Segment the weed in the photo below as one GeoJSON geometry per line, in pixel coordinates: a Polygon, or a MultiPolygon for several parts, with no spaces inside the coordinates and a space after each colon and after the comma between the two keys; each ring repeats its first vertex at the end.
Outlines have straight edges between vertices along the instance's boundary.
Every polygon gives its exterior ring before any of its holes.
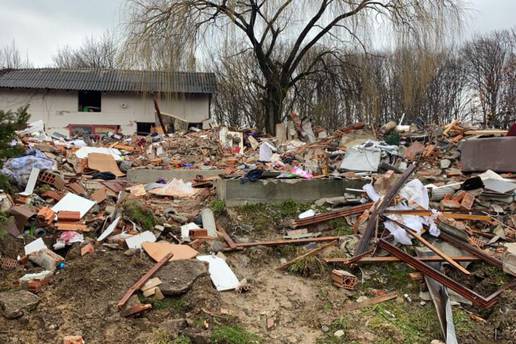
{"type": "Polygon", "coordinates": [[[426,343],[435,338],[436,333],[440,333],[440,326],[434,308],[429,304],[422,307],[415,307],[406,303],[386,302],[365,310],[366,314],[368,312],[373,316],[368,323],[368,327],[375,332],[374,333],[380,337],[378,342],[385,343],[426,343]]]}
{"type": "Polygon", "coordinates": [[[257,335],[246,330],[240,327],[235,325],[231,326],[219,326],[214,329],[211,338],[211,342],[214,344],[248,344],[263,343],[263,339],[257,335]]]}
{"type": "Polygon", "coordinates": [[[328,222],[328,225],[335,230],[335,234],[338,236],[352,235],[352,227],[347,223],[345,219],[341,218],[337,219],[335,219],[328,222]]]}
{"type": "Polygon", "coordinates": [[[288,271],[305,277],[316,277],[322,275],[326,270],[326,264],[321,261],[317,256],[309,256],[295,262],[288,267],[288,271]]]}
{"type": "Polygon", "coordinates": [[[9,215],[4,212],[0,212],[0,239],[2,239],[6,233],[4,224],[8,221],[9,215]]]}
{"type": "MultiPolygon", "coordinates": [[[[152,335],[150,339],[147,343],[148,344],[169,344],[182,343],[180,342],[176,342],[165,330],[161,329],[157,329],[152,332],[152,335]]],[[[185,342],[188,343],[190,342],[185,342]]]]}
{"type": "Polygon", "coordinates": [[[124,207],[125,213],[132,221],[141,226],[146,230],[152,230],[157,223],[157,222],[151,210],[145,207],[142,203],[138,201],[131,200],[124,203],[124,207]]]}
{"type": "Polygon", "coordinates": [[[174,344],[190,344],[192,343],[189,337],[182,335],[179,336],[171,342],[174,344]]]}
{"type": "MultiPolygon", "coordinates": [[[[7,193],[13,195],[20,190],[16,187],[16,184],[11,181],[10,178],[4,175],[0,174],[0,189],[5,191],[7,193]]],[[[1,166],[1,162],[0,160],[0,164],[1,166]]]]}
{"type": "Polygon", "coordinates": [[[215,215],[218,216],[223,214],[225,209],[225,202],[222,200],[213,200],[210,205],[211,208],[215,215]]]}

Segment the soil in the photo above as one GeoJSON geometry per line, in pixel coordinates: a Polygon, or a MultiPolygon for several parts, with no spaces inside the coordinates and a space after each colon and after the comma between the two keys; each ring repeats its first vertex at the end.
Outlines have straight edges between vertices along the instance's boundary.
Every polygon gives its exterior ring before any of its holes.
{"type": "MultiPolygon", "coordinates": [[[[353,271],[361,280],[358,290],[351,292],[336,288],[332,284],[328,273],[319,276],[305,277],[273,269],[285,258],[289,259],[300,253],[296,249],[288,248],[255,247],[239,252],[225,252],[228,263],[240,280],[246,279],[249,287],[245,292],[232,291],[219,293],[214,288],[208,276],[200,277],[185,295],[153,303],[153,309],[135,318],[122,318],[116,307],[116,303],[126,290],[154,264],[143,252],[128,257],[122,250],[113,250],[99,246],[93,254],[81,257],[76,246],[66,255],[66,268],[55,275],[52,284],[39,291],[40,303],[34,311],[16,320],[7,320],[0,316],[0,344],[61,343],[66,335],[81,335],[87,343],[173,343],[172,341],[158,342],[155,338],[156,331],[164,329],[171,319],[185,319],[188,327],[207,332],[221,324],[236,324],[262,337],[264,343],[298,343],[302,344],[323,343],[427,343],[440,337],[439,330],[433,332],[424,328],[425,322],[420,319],[422,334],[413,334],[405,330],[421,329],[404,323],[397,310],[406,313],[407,318],[422,316],[432,318],[432,327],[436,324],[432,302],[421,307],[418,296],[421,285],[408,279],[409,269],[400,265],[380,265],[353,271]],[[399,299],[378,306],[350,313],[342,312],[344,305],[362,296],[374,297],[375,290],[399,290],[399,299]],[[333,333],[341,329],[346,332],[340,340],[333,333]],[[413,300],[409,303],[403,296],[404,292],[413,300]],[[390,319],[390,314],[397,316],[396,320],[390,319]]],[[[486,311],[466,306],[459,312],[460,307],[454,307],[454,315],[460,343],[514,343],[516,312],[516,292],[505,292],[493,309],[486,311]],[[485,321],[471,319],[470,314],[482,317],[485,321]]],[[[16,288],[16,280],[28,271],[17,270],[1,273],[0,291],[16,288]]],[[[236,239],[243,234],[228,218],[219,220],[236,239]]],[[[490,276],[490,269],[472,266],[477,281],[490,276]]],[[[494,287],[485,282],[477,287],[484,292],[491,292],[494,287]]],[[[280,235],[273,229],[259,234],[264,238],[280,235]]],[[[493,274],[490,284],[495,284],[500,282],[493,274]]],[[[184,330],[178,329],[172,337],[184,330]]]]}

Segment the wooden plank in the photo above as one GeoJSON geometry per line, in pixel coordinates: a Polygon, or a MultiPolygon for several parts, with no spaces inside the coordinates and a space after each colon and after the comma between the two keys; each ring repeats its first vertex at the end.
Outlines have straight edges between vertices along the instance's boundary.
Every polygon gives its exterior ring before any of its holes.
{"type": "Polygon", "coordinates": [[[216,224],[216,227],[219,233],[223,237],[227,244],[231,249],[233,249],[237,248],[237,245],[233,240],[230,235],[226,232],[224,228],[218,224],[216,224]]]}
{"type": "Polygon", "coordinates": [[[315,242],[321,242],[338,240],[340,238],[337,236],[329,236],[331,237],[308,238],[303,239],[283,240],[278,240],[264,241],[244,243],[236,243],[236,248],[241,248],[257,246],[273,246],[293,244],[301,244],[315,242]]]}
{"type": "Polygon", "coordinates": [[[399,222],[389,218],[385,217],[385,219],[391,221],[395,223],[406,231],[410,235],[416,239],[421,243],[430,249],[436,254],[440,256],[445,260],[456,268],[460,271],[467,275],[470,275],[470,272],[461,265],[455,261],[449,256],[438,248],[433,245],[428,241],[411,228],[399,222]]]}
{"type": "Polygon", "coordinates": [[[309,251],[277,267],[276,270],[281,270],[305,258],[315,254],[325,249],[326,248],[331,246],[337,243],[337,240],[336,240],[329,243],[327,243],[309,251]]]}
{"type": "Polygon", "coordinates": [[[396,298],[397,296],[397,292],[391,292],[384,295],[383,295],[371,298],[359,303],[357,302],[345,305],[344,306],[344,310],[349,312],[369,306],[388,301],[396,298]]]}
{"type": "MultiPolygon", "coordinates": [[[[379,257],[364,257],[357,261],[353,261],[349,258],[327,258],[323,260],[327,263],[340,263],[345,265],[354,264],[382,263],[391,263],[400,262],[399,258],[392,256],[386,256],[382,257],[378,256],[379,257]]],[[[476,261],[480,260],[480,258],[473,256],[452,256],[451,258],[456,261],[476,261]]],[[[429,262],[441,262],[445,260],[441,257],[436,255],[437,256],[432,256],[418,258],[422,261],[429,262]]]]}
{"type": "Polygon", "coordinates": [[[355,249],[354,256],[359,255],[365,252],[374,233],[376,228],[378,219],[382,214],[385,209],[391,202],[395,196],[410,176],[416,169],[416,165],[412,163],[405,171],[395,184],[390,188],[386,194],[381,200],[376,207],[374,207],[371,213],[366,229],[360,239],[355,249]]]}
{"type": "Polygon", "coordinates": [[[132,286],[130,287],[124,295],[119,301],[117,305],[118,309],[120,309],[126,304],[130,297],[146,283],[158,270],[172,258],[173,254],[174,253],[170,252],[166,255],[158,262],[146,273],[132,286]]]}

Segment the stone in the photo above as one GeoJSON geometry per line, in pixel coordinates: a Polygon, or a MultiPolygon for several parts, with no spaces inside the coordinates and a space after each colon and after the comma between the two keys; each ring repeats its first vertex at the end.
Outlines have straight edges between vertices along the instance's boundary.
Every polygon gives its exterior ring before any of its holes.
{"type": "Polygon", "coordinates": [[[170,262],[159,270],[155,275],[163,282],[159,287],[164,296],[174,296],[183,294],[189,290],[197,279],[202,276],[208,274],[208,270],[207,266],[204,262],[197,260],[179,260],[170,262]]]}
{"type": "Polygon", "coordinates": [[[322,327],[321,325],[321,330],[323,333],[327,333],[330,329],[328,326],[324,325],[322,327]]]}
{"type": "Polygon", "coordinates": [[[446,169],[450,167],[451,165],[451,161],[448,159],[442,159],[444,160],[440,160],[440,168],[442,169],[446,169]]]}
{"type": "Polygon", "coordinates": [[[340,329],[342,330],[337,330],[334,334],[335,337],[340,338],[344,336],[345,334],[344,330],[340,329]]]}
{"type": "Polygon", "coordinates": [[[209,248],[211,252],[218,252],[223,251],[226,247],[226,246],[222,241],[218,240],[210,240],[209,243],[209,248]]]}
{"type": "Polygon", "coordinates": [[[176,319],[168,319],[159,324],[159,328],[163,329],[168,335],[173,336],[178,336],[181,330],[186,329],[184,328],[188,327],[187,320],[183,318],[180,318],[176,319]]]}
{"type": "Polygon", "coordinates": [[[188,337],[191,341],[192,344],[210,344],[211,342],[211,335],[209,331],[206,331],[194,328],[186,328],[182,333],[188,337]]]}
{"type": "Polygon", "coordinates": [[[3,316],[8,319],[15,319],[21,317],[25,314],[35,309],[40,300],[38,296],[28,291],[24,290],[19,290],[15,291],[9,291],[0,293],[0,310],[3,316]]]}

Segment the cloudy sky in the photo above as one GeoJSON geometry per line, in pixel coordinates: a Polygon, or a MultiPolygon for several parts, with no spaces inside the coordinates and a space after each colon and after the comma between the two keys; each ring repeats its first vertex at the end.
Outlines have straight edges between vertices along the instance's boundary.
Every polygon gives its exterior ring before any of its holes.
{"type": "MultiPolygon", "coordinates": [[[[100,35],[108,30],[115,31],[120,28],[125,0],[0,0],[0,47],[10,43],[14,40],[17,47],[24,57],[28,57],[35,66],[46,66],[51,64],[52,58],[58,49],[66,46],[75,47],[79,46],[85,37],[100,35]]],[[[468,19],[466,23],[465,35],[469,36],[477,32],[486,32],[492,30],[510,28],[516,26],[514,15],[516,11],[516,0],[469,0],[467,4],[468,12],[468,19]]]]}

